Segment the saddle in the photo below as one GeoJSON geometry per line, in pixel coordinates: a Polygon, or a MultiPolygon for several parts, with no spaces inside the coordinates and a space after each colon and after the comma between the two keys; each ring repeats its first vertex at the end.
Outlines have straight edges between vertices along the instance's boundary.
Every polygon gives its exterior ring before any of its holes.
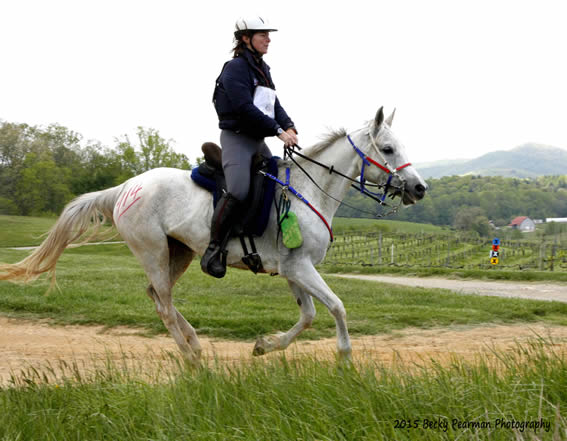
{"type": "MultiPolygon", "coordinates": [[[[241,216],[232,227],[230,237],[239,237],[244,253],[243,262],[255,273],[264,270],[254,243],[254,237],[261,237],[268,224],[272,201],[275,193],[275,182],[264,177],[260,172],[260,170],[277,176],[277,157],[267,158],[257,153],[252,159],[250,188],[248,196],[242,205],[241,216]],[[251,252],[249,252],[245,240],[246,236],[250,242],[251,252]]],[[[202,151],[206,160],[192,170],[191,177],[196,183],[213,193],[213,203],[215,207],[223,192],[227,191],[221,158],[223,150],[215,143],[207,142],[202,145],[202,151]]]]}

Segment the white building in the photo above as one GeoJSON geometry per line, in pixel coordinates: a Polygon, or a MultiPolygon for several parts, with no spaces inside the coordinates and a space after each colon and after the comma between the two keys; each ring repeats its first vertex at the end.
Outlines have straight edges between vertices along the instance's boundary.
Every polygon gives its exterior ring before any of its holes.
{"type": "Polygon", "coordinates": [[[567,223],[567,218],[546,218],[546,223],[554,222],[559,223],[567,223]]]}

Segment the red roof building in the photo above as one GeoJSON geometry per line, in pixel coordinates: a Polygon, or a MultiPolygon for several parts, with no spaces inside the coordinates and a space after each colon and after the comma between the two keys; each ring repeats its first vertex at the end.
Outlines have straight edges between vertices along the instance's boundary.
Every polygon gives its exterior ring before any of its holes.
{"type": "Polygon", "coordinates": [[[535,231],[535,223],[529,217],[525,216],[519,216],[512,220],[512,221],[509,225],[509,227],[520,230],[520,231],[525,232],[531,232],[535,231]]]}

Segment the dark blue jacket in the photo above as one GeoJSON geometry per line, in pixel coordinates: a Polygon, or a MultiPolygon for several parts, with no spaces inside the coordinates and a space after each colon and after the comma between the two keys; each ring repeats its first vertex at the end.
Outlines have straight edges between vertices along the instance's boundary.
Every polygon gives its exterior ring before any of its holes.
{"type": "Polygon", "coordinates": [[[275,106],[275,119],[270,118],[257,108],[253,103],[253,97],[256,86],[263,86],[275,89],[270,73],[270,67],[260,58],[256,58],[247,48],[243,53],[226,63],[220,75],[217,79],[213,100],[219,119],[219,128],[241,132],[256,138],[263,138],[267,136],[275,136],[279,128],[286,130],[295,125],[276,98],[275,106]]]}

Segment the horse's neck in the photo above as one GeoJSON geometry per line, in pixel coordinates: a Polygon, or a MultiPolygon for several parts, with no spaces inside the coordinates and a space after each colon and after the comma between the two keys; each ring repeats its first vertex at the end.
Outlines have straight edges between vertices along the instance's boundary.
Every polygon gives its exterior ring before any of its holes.
{"type": "MultiPolygon", "coordinates": [[[[340,204],[347,192],[352,182],[334,173],[331,173],[326,169],[306,160],[302,160],[300,165],[311,175],[314,180],[332,199],[317,189],[313,193],[313,201],[327,218],[332,219],[340,204]]],[[[333,168],[337,171],[353,179],[360,175],[361,165],[361,161],[345,136],[339,139],[329,146],[314,153],[305,152],[312,159],[333,168]]],[[[354,142],[362,136],[362,132],[358,132],[352,135],[354,142]]],[[[304,183],[312,188],[313,184],[308,181],[304,183]]]]}

